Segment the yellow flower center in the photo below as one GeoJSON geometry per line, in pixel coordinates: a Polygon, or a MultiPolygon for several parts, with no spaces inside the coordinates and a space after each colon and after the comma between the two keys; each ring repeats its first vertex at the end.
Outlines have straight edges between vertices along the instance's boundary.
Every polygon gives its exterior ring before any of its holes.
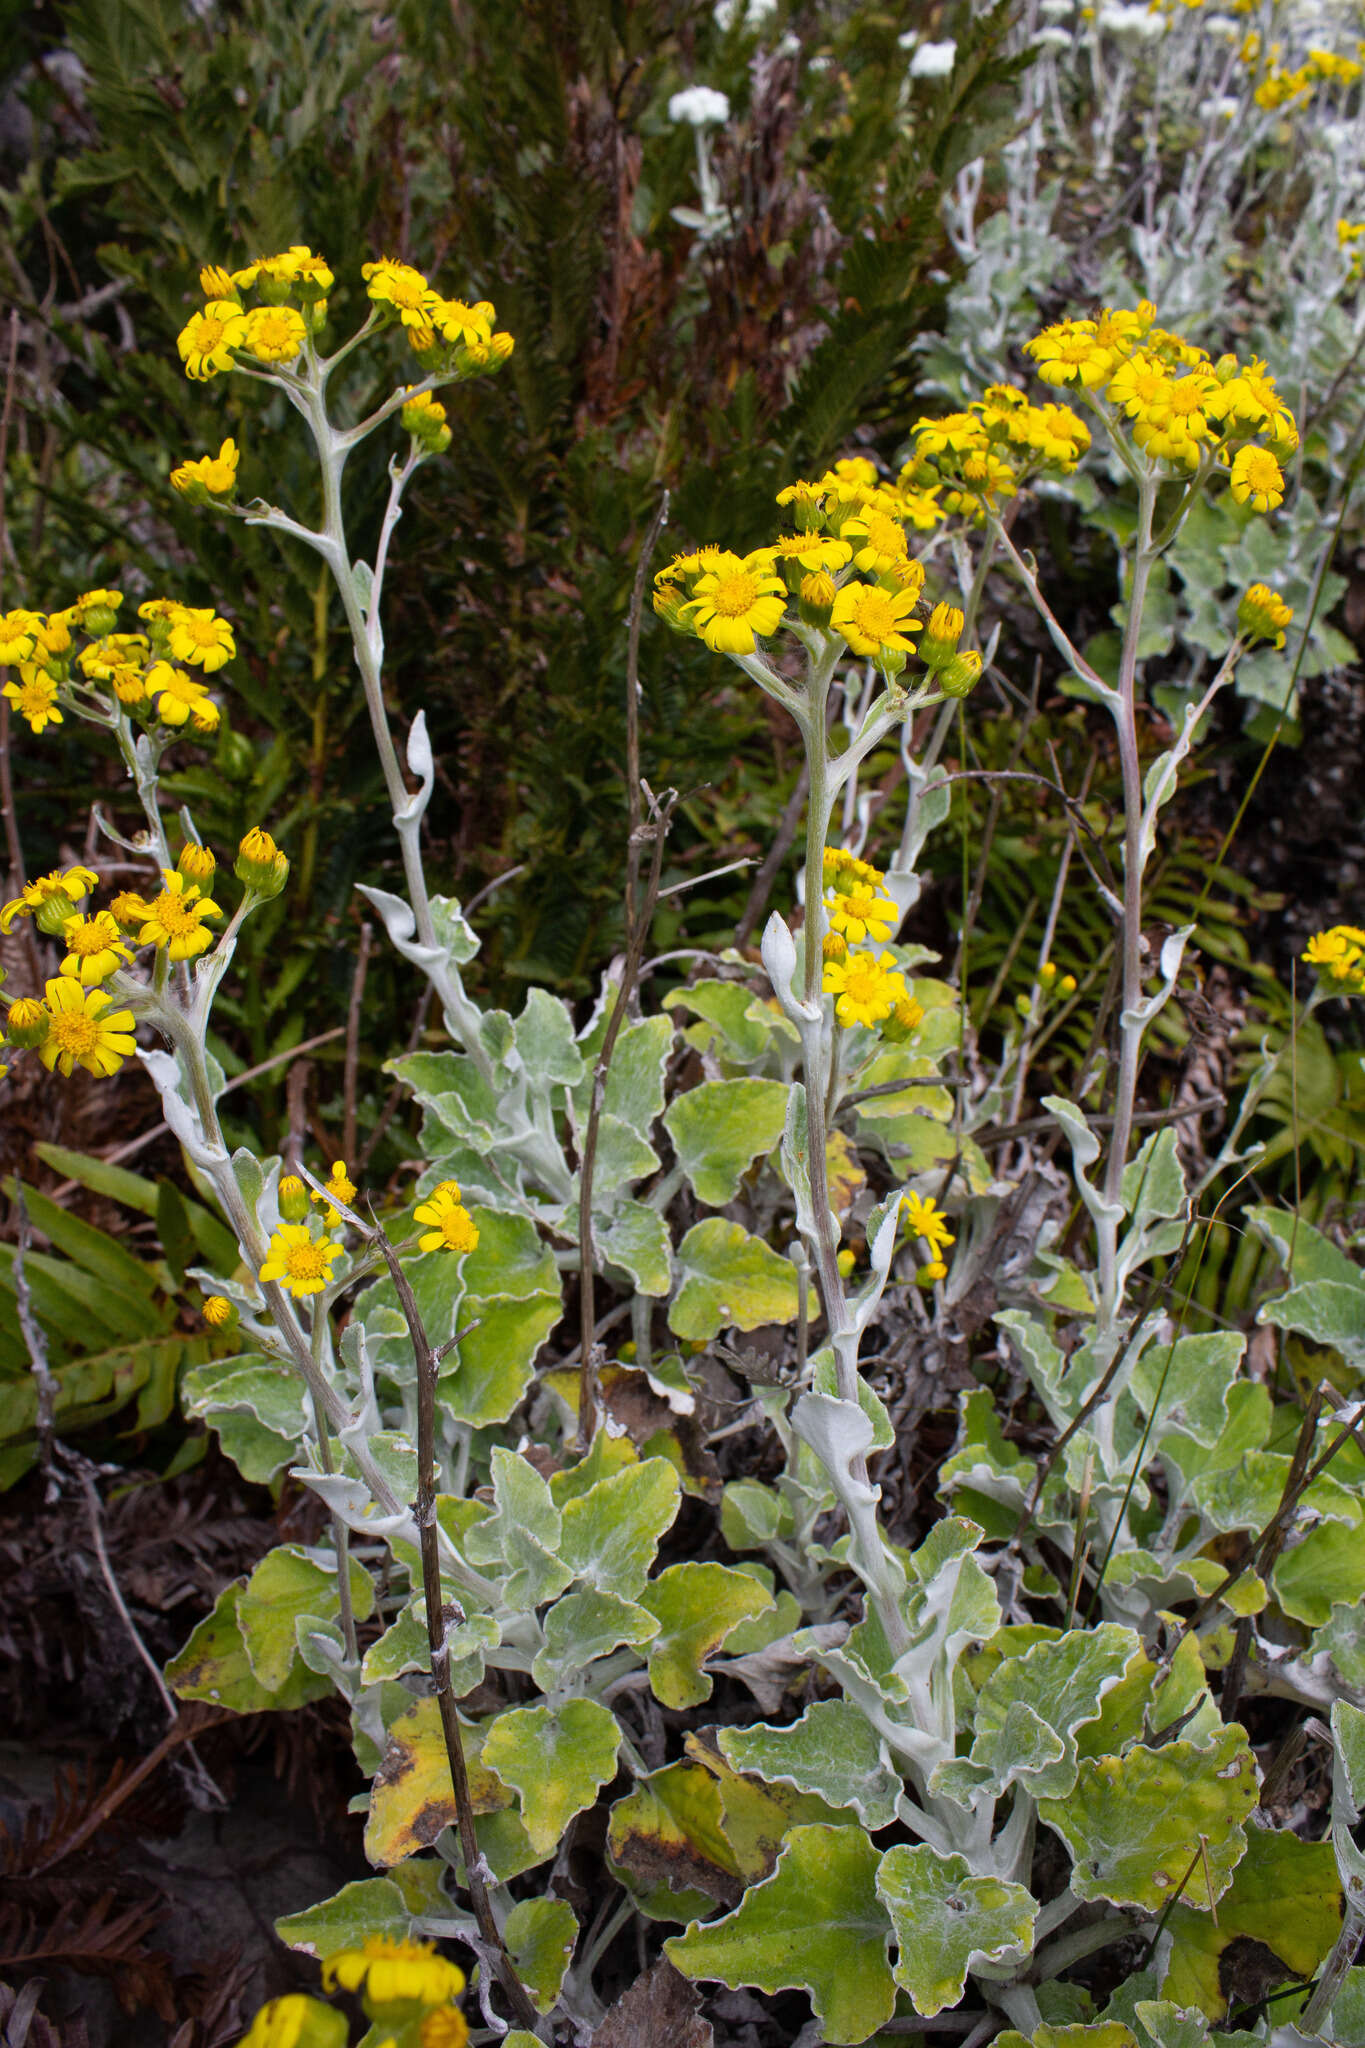
{"type": "Polygon", "coordinates": [[[19,691],[18,708],[22,716],[30,717],[51,707],[55,699],[55,688],[39,681],[20,685],[19,691]]]}
{"type": "Polygon", "coordinates": [[[69,948],[78,957],[90,957],[107,949],[111,935],[95,921],[87,920],[68,935],[69,948]]]}
{"type": "Polygon", "coordinates": [[[290,1243],[285,1255],[285,1265],[290,1281],[312,1281],[329,1277],[324,1244],[309,1240],[290,1243]]]}
{"type": "Polygon", "coordinates": [[[200,316],[194,339],[196,346],[204,353],[212,352],[220,346],[227,331],[227,321],[220,316],[204,314],[200,316]]]}
{"type": "Polygon", "coordinates": [[[214,620],[186,616],[178,622],[184,635],[196,648],[212,648],[218,643],[214,620]]]}
{"type": "Polygon", "coordinates": [[[83,1010],[60,1011],[53,1016],[49,1034],[51,1043],[62,1053],[78,1058],[91,1054],[98,1048],[100,1037],[99,1028],[95,1019],[83,1010]]]}
{"type": "Polygon", "coordinates": [[[884,514],[872,513],[866,519],[866,543],[879,554],[895,556],[905,551],[906,544],[903,530],[896,522],[884,514]]]}
{"type": "Polygon", "coordinates": [[[296,344],[296,330],[283,309],[265,309],[258,312],[253,339],[258,343],[272,349],[293,348],[296,344]]]}
{"type": "Polygon", "coordinates": [[[152,902],[149,916],[172,938],[183,937],[197,930],[201,923],[201,906],[187,900],[181,892],[165,890],[152,902]]]}
{"type": "Polygon", "coordinates": [[[855,1003],[868,1004],[876,1002],[880,998],[882,977],[881,970],[866,956],[854,960],[847,973],[844,991],[855,1003]]]}
{"type": "Polygon", "coordinates": [[[853,617],[857,630],[868,638],[884,641],[898,630],[898,620],[890,597],[882,590],[869,586],[860,590],[855,601],[853,617]]]}
{"type": "Polygon", "coordinates": [[[1172,414],[1177,417],[1187,418],[1201,410],[1206,395],[1202,388],[1192,379],[1186,379],[1172,387],[1168,400],[1172,414]]]}
{"type": "Polygon", "coordinates": [[[760,595],[758,579],[748,572],[737,572],[721,578],[710,596],[710,601],[716,614],[723,617],[735,618],[743,616],[754,606],[760,595]]]}
{"type": "Polygon", "coordinates": [[[1275,459],[1263,450],[1253,449],[1248,451],[1244,466],[1244,474],[1247,482],[1255,491],[1278,490],[1280,483],[1280,472],[1275,459]]]}

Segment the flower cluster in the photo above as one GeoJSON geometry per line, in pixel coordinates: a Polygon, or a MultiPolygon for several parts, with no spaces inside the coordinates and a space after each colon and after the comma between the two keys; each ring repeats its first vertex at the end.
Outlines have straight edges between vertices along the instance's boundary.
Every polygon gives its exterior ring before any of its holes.
{"type": "MultiPolygon", "coordinates": [[[[1342,56],[1322,48],[1310,48],[1304,61],[1296,67],[1286,68],[1281,65],[1282,45],[1273,42],[1264,52],[1265,73],[1252,94],[1256,103],[1263,111],[1274,111],[1312,92],[1320,82],[1350,87],[1360,79],[1365,68],[1360,61],[1342,56]]],[[[1254,35],[1247,38],[1242,49],[1243,62],[1252,70],[1262,63],[1260,37],[1254,35]]]]}
{"type": "Polygon", "coordinates": [[[472,1252],[479,1243],[479,1230],[461,1200],[461,1190],[454,1180],[445,1180],[438,1184],[429,1196],[414,1209],[414,1221],[430,1226],[418,1242],[423,1252],[442,1250],[464,1253],[472,1252]]]}
{"type": "Polygon", "coordinates": [[[922,418],[914,428],[915,454],[900,476],[903,489],[939,488],[943,513],[956,513],[979,522],[985,506],[1015,495],[1025,481],[1037,474],[1065,475],[1074,470],[1090,444],[1090,432],[1082,419],[1067,405],[1051,402],[1036,406],[1014,385],[994,384],[966,410],[934,419],[922,418]]]}
{"type": "Polygon", "coordinates": [[[514,341],[509,333],[495,329],[496,311],[491,302],[448,299],[435,290],[421,272],[402,262],[386,258],[361,266],[367,294],[380,315],[402,326],[411,348],[423,367],[444,376],[468,376],[496,369],[513,353],[514,341]]]}
{"type": "Polygon", "coordinates": [[[0,663],[17,667],[18,679],[4,682],[3,694],[36,734],[62,721],[64,708],[108,726],[126,715],[149,727],[181,729],[189,725],[203,736],[217,732],[222,715],[205,682],[236,654],[231,624],[208,608],[194,608],[162,597],[144,601],[137,612],[143,630],[117,631],[124,594],[102,589],[85,592],[69,608],[48,614],[19,608],[0,616],[0,663]]]}
{"type": "MultiPolygon", "coordinates": [[[[1263,361],[1224,354],[1215,361],[1202,347],[1156,325],[1156,308],[1146,300],[1133,310],[1106,310],[1096,319],[1071,319],[1050,326],[1024,344],[1042,381],[1066,388],[1098,411],[1112,434],[1126,434],[1150,459],[1184,475],[1219,465],[1228,470],[1233,500],[1264,513],[1283,502],[1284,480],[1280,465],[1298,446],[1297,426],[1263,361]]],[[[928,421],[918,431],[942,436],[946,422],[928,421]]],[[[989,500],[989,492],[978,484],[978,497],[989,500]]]]}
{"type": "Polygon", "coordinates": [[[947,1269],[942,1253],[955,1242],[954,1234],[947,1228],[947,1218],[938,1208],[935,1200],[910,1191],[902,1197],[902,1220],[909,1236],[914,1237],[928,1254],[928,1260],[920,1266],[916,1277],[922,1284],[929,1285],[946,1277],[947,1269]]]}
{"type": "MultiPolygon", "coordinates": [[[[360,1948],[341,1950],[323,1961],[323,1988],[358,1994],[375,2027],[375,2035],[411,2048],[466,2048],[469,2032],[456,2000],[466,1985],[460,1967],[437,1954],[433,1943],[371,1935],[360,1948]]],[[[351,2032],[342,2013],[307,1994],[290,1994],[267,2002],[259,2011],[238,2048],[343,2048],[351,2032]]]]}
{"type": "MultiPolygon", "coordinates": [[[[793,607],[798,624],[838,633],[852,654],[875,661],[888,679],[900,674],[923,626],[916,613],[925,583],[923,565],[910,554],[910,528],[925,531],[942,519],[936,491],[886,485],[866,457],[841,460],[817,479],[797,481],[778,492],[776,501],[791,525],[771,542],[742,556],[714,545],[677,556],[656,574],[653,602],[656,612],[675,630],[696,635],[712,650],[744,658],[791,620],[793,607]]],[[[961,657],[947,680],[948,662],[939,663],[936,680],[947,694],[965,695],[980,674],[979,657],[961,657]]]]}
{"type": "Polygon", "coordinates": [[[232,273],[217,265],[203,268],[199,279],[207,304],[194,314],[177,338],[177,348],[189,378],[202,381],[244,365],[258,364],[270,370],[289,367],[299,356],[309,336],[319,330],[327,318],[327,296],[335,280],[328,263],[305,246],[296,245],[278,255],[261,258],[232,273]],[[261,303],[248,308],[244,297],[253,293],[261,303]]]}
{"type": "Polygon", "coordinates": [[[888,1038],[906,1039],[923,1020],[924,1010],[911,994],[890,950],[873,951],[890,939],[901,916],[893,900],[883,894],[885,874],[842,849],[826,849],[824,859],[825,905],[829,926],[824,943],[822,991],[835,997],[835,1016],[842,1026],[883,1027],[888,1038]]]}
{"type": "MultiPolygon", "coordinates": [[[[169,962],[190,961],[208,949],[215,937],[209,927],[224,915],[207,892],[217,868],[212,851],[190,841],[181,851],[176,867],[160,869],[161,889],[147,896],[129,888],[118,891],[104,909],[82,909],[100,879],[92,869],[81,866],[55,871],[26,884],[19,895],[0,907],[0,937],[10,932],[18,920],[31,918],[38,929],[64,946],[58,975],[46,981],[44,998],[22,997],[9,1001],[4,1038],[13,1049],[36,1051],[45,1065],[69,1077],[76,1065],[101,1078],[113,1073],[134,1050],[134,1016],[130,1010],[109,1008],[113,999],[103,986],[133,962],[138,949],[152,947],[169,962]]],[[[260,897],[279,891],[289,865],[266,835],[255,830],[241,843],[259,853],[259,842],[270,848],[275,888],[254,891],[260,897]]],[[[250,860],[240,853],[235,872],[252,888],[250,860]]],[[[134,994],[144,985],[130,978],[119,984],[119,994],[134,994]]]]}
{"type": "Polygon", "coordinates": [[[1332,992],[1342,994],[1365,994],[1365,930],[1347,925],[1339,925],[1312,936],[1301,958],[1319,969],[1328,982],[1334,985],[1332,992]]]}

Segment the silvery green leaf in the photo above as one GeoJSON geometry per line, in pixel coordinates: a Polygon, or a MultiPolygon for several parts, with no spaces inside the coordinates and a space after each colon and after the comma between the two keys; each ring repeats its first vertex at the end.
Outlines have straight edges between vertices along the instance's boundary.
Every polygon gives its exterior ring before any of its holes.
{"type": "Polygon", "coordinates": [[[1072,1149],[1074,1178],[1085,1205],[1097,1222],[1120,1223],[1124,1212],[1121,1203],[1110,1203],[1090,1181],[1087,1172],[1100,1156],[1100,1141],[1086,1121],[1082,1109],[1061,1096],[1042,1097],[1042,1107],[1053,1115],[1064,1130],[1072,1149]]]}
{"type": "Polygon", "coordinates": [[[819,1023],[821,1014],[819,1003],[809,1005],[795,996],[792,982],[797,969],[797,950],[790,931],[778,912],[773,912],[768,919],[761,944],[763,961],[780,1008],[796,1025],[819,1023]]]}

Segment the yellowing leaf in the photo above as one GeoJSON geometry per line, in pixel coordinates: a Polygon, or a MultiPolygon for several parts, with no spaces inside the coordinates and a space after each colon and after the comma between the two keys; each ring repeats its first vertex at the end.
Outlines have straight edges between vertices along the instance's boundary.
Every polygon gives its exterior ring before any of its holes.
{"type": "Polygon", "coordinates": [[[681,1284],[669,1309],[668,1326],[678,1336],[691,1341],[708,1341],[727,1326],[749,1331],[768,1323],[785,1323],[797,1317],[799,1299],[796,1272],[790,1262],[740,1225],[715,1216],[692,1226],[676,1251],[681,1284]]]}
{"type": "MultiPolygon", "coordinates": [[[[420,1698],[392,1724],[384,1757],[373,1783],[365,1839],[366,1854],[374,1865],[389,1866],[430,1846],[457,1815],[437,1698],[420,1698]]],[[[481,1761],[487,1724],[461,1724],[461,1740],[475,1813],[490,1813],[512,1805],[512,1795],[481,1761]]]]}
{"type": "Polygon", "coordinates": [[[655,1695],[664,1706],[679,1709],[696,1705],[711,1697],[712,1681],[703,1668],[707,1657],[718,1649],[736,1626],[773,1606],[771,1595],[745,1573],[715,1562],[685,1562],[668,1568],[642,1591],[639,1604],[657,1618],[661,1629],[648,1648],[649,1679],[655,1695]]]}
{"type": "Polygon", "coordinates": [[[1341,1888],[1331,1842],[1305,1842],[1286,1830],[1271,1831],[1254,1827],[1248,1830],[1247,1850],[1219,1904],[1216,1927],[1211,1917],[1178,1903],[1167,1921],[1173,1942],[1162,1996],[1183,2005],[1197,2004],[1212,2021],[1223,2018],[1228,2008],[1219,1965],[1231,1943],[1251,1938],[1283,1962],[1281,1981],[1310,1978],[1335,1942],[1340,1928],[1341,1888]]]}
{"type": "Polygon", "coordinates": [[[554,1709],[544,1706],[510,1709],[489,1724],[482,1757],[486,1766],[521,1797],[522,1823],[539,1858],[552,1854],[572,1817],[593,1803],[600,1788],[614,1777],[621,1732],[613,1714],[598,1702],[577,1697],[554,1709]]]}
{"type": "Polygon", "coordinates": [[[968,1969],[973,1963],[1026,1955],[1031,1952],[1033,1923],[1039,1907],[1024,1885],[975,1875],[962,1855],[943,1855],[923,1844],[896,1846],[884,1855],[876,1877],[877,1891],[889,1911],[899,1952],[894,1974],[897,1983],[909,1993],[916,2011],[927,2018],[957,2004],[964,1992],[968,1969]]]}

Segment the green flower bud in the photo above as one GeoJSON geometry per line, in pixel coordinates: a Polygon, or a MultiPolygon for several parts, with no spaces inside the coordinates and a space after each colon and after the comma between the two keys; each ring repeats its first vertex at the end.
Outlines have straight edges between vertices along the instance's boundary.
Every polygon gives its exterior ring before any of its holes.
{"type": "Polygon", "coordinates": [[[33,1050],[46,1040],[50,1024],[50,1017],[45,1005],[35,998],[20,998],[11,1005],[5,1023],[5,1036],[14,1047],[33,1050]]]}
{"type": "Polygon", "coordinates": [[[959,699],[969,696],[980,678],[982,670],[982,657],[977,651],[970,650],[957,653],[946,665],[937,671],[935,680],[945,696],[959,699]]]}
{"type": "Polygon", "coordinates": [[[241,841],[234,871],[238,879],[265,899],[273,898],[282,891],[289,873],[289,860],[277,847],[270,835],[259,828],[253,827],[241,841]]]}
{"type": "Polygon", "coordinates": [[[287,1175],[280,1179],[277,1192],[278,1204],[281,1217],[286,1222],[297,1223],[303,1221],[310,1212],[309,1191],[305,1183],[297,1176],[287,1175]]]}

